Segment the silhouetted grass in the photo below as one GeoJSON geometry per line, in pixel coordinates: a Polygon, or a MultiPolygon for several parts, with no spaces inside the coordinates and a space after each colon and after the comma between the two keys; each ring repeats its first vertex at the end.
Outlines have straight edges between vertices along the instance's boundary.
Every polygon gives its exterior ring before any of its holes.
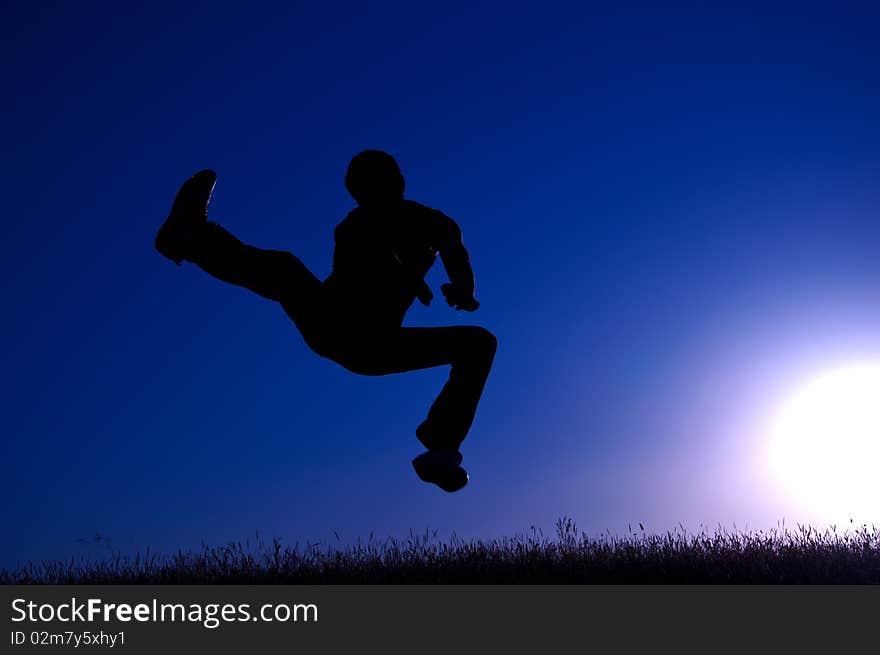
{"type": "Polygon", "coordinates": [[[839,533],[834,528],[821,532],[809,527],[752,532],[704,531],[689,535],[682,529],[658,535],[630,531],[630,535],[590,537],[578,531],[570,518],[557,521],[557,534],[550,539],[534,528],[529,535],[487,541],[452,538],[445,542],[430,533],[412,534],[405,540],[387,539],[340,547],[316,545],[285,547],[277,540],[268,545],[233,544],[164,556],[149,553],[131,557],[119,555],[103,561],[46,562],[0,572],[0,584],[231,584],[492,583],[607,583],[642,584],[649,583],[880,584],[880,529],[866,526],[839,533]]]}

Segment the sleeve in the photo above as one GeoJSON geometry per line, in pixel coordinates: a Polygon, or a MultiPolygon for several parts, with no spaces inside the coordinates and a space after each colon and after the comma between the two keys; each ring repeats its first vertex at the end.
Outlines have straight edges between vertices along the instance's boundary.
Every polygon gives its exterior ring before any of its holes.
{"type": "Polygon", "coordinates": [[[463,243],[461,229],[455,221],[441,212],[435,210],[435,216],[437,235],[436,241],[439,254],[451,283],[459,295],[473,297],[475,289],[475,282],[468,252],[463,243]]]}

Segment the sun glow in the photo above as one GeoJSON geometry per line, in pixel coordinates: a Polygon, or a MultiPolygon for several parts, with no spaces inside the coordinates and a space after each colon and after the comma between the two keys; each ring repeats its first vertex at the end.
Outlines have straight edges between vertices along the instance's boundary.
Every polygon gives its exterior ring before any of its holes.
{"type": "Polygon", "coordinates": [[[832,522],[880,522],[880,397],[880,363],[839,369],[814,380],[793,397],[783,408],[772,427],[768,461],[776,480],[793,499],[818,518],[832,522]]]}

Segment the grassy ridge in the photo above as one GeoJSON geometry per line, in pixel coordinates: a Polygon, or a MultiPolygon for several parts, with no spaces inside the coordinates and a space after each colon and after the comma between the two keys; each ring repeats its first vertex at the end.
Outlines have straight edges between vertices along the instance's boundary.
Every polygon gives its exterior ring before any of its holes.
{"type": "Polygon", "coordinates": [[[821,532],[809,527],[744,533],[721,530],[688,534],[683,529],[661,535],[631,532],[625,537],[606,536],[590,537],[578,531],[571,519],[560,519],[555,537],[549,538],[533,528],[530,535],[488,541],[451,539],[445,542],[429,534],[412,534],[405,540],[370,541],[340,548],[316,545],[285,547],[278,541],[253,547],[237,543],[166,556],[152,554],[114,557],[100,562],[78,561],[34,563],[14,570],[0,570],[0,584],[301,584],[470,583],[607,583],[642,584],[649,583],[832,584],[880,584],[880,529],[866,526],[839,533],[834,528],[821,532]]]}

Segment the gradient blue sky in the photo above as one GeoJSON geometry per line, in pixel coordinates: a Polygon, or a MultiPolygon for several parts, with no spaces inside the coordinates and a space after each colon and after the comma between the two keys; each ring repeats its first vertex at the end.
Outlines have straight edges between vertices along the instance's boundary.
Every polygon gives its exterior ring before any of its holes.
{"type": "MultiPolygon", "coordinates": [[[[770,526],[810,515],[774,492],[757,456],[772,414],[797,386],[831,367],[880,358],[880,184],[880,51],[876,3],[402,3],[120,2],[4,2],[2,13],[2,102],[3,294],[2,458],[0,566],[91,551],[76,540],[102,534],[122,551],[171,549],[250,538],[256,532],[293,542],[342,541],[436,529],[440,536],[500,536],[572,516],[586,532],[622,532],[639,522],[658,532],[682,525],[770,526]],[[293,251],[321,278],[330,271],[333,228],[353,205],[342,184],[348,159],[363,148],[383,148],[399,158],[411,197],[458,219],[473,261],[481,310],[464,316],[439,303],[410,310],[408,325],[482,324],[498,335],[500,350],[473,429],[463,448],[472,484],[451,497],[417,480],[408,462],[420,449],[413,432],[448,373],[443,369],[375,379],[356,376],[311,353],[278,307],[187,266],[179,269],[153,251],[152,240],[182,179],[204,167],[220,172],[211,216],[250,243],[293,251]]],[[[428,277],[436,292],[444,278],[439,266],[428,277]]]]}

